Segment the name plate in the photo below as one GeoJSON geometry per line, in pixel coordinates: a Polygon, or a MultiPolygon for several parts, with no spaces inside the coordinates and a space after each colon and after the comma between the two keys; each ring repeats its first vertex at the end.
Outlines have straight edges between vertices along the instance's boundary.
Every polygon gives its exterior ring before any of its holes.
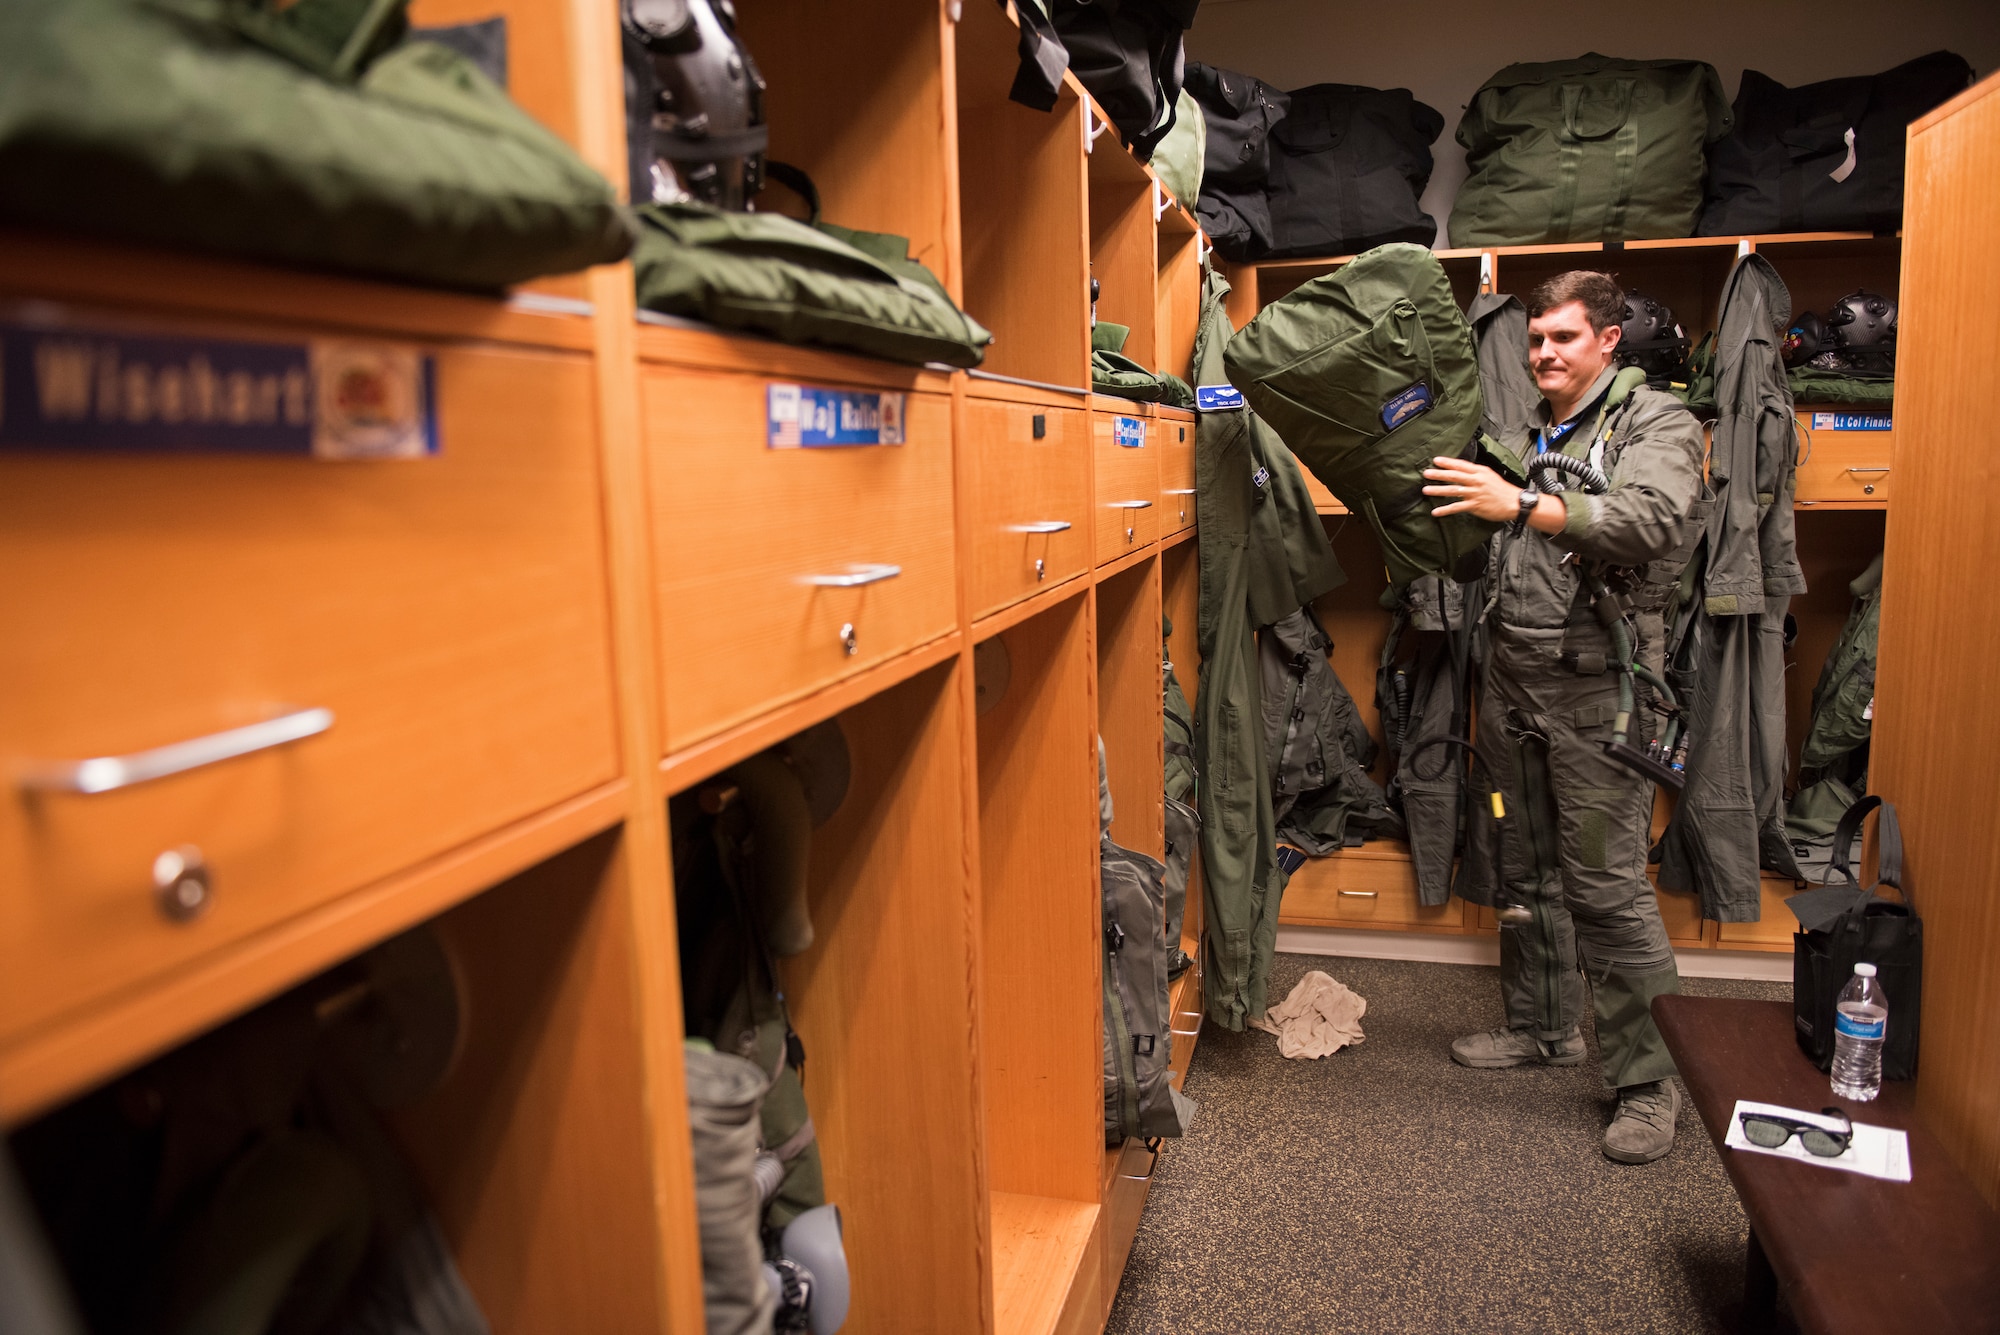
{"type": "Polygon", "coordinates": [[[1113,427],[1114,444],[1124,448],[1143,448],[1146,437],[1146,425],[1143,419],[1119,416],[1114,418],[1113,427]]]}
{"type": "Polygon", "coordinates": [[[339,461],[418,458],[438,453],[434,361],[414,346],[357,340],[253,341],[0,324],[0,450],[90,453],[280,454],[339,461]]]}
{"type": "Polygon", "coordinates": [[[829,448],[905,444],[906,394],[829,389],[790,383],[772,383],[767,386],[767,448],[829,448]]]}
{"type": "Polygon", "coordinates": [[[1888,431],[1892,429],[1892,415],[1887,413],[1847,413],[1814,411],[1811,415],[1811,426],[1812,430],[1849,431],[1888,431]]]}
{"type": "Polygon", "coordinates": [[[1245,408],[1245,400],[1241,392],[1232,385],[1227,383],[1216,385],[1203,385],[1196,388],[1196,406],[1198,411],[1221,411],[1245,408]]]}

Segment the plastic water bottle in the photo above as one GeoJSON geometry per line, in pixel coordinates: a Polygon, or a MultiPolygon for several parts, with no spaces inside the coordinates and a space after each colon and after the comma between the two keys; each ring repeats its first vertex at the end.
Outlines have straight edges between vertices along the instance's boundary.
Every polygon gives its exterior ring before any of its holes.
{"type": "Polygon", "coordinates": [[[1831,1072],[1831,1089],[1836,1098],[1867,1102],[1877,1097],[1881,1082],[1881,1056],[1888,1012],[1886,999],[1876,979],[1876,966],[1862,961],[1854,966],[1854,975],[1843,989],[1836,1003],[1835,1048],[1831,1072]]]}

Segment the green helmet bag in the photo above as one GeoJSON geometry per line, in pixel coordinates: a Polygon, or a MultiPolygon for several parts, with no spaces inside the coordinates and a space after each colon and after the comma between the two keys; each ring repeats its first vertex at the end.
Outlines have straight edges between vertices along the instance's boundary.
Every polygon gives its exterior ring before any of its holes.
{"type": "Polygon", "coordinates": [[[1435,456],[1448,455],[1507,464],[1479,434],[1483,400],[1471,332],[1438,259],[1423,245],[1397,243],[1376,248],[1266,307],[1228,343],[1223,357],[1229,379],[1297,457],[1351,511],[1364,517],[1378,536],[1392,585],[1433,574],[1461,581],[1477,577],[1484,567],[1486,541],[1497,526],[1466,514],[1434,519],[1422,472],[1435,456]]]}

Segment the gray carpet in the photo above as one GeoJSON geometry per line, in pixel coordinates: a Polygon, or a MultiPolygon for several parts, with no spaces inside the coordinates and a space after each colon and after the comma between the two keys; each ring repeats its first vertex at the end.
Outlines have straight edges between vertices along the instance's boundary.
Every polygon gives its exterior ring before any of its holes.
{"type": "MultiPolygon", "coordinates": [[[[1622,1166],[1603,1159],[1598,1143],[1613,1106],[1600,1089],[1594,1053],[1583,1067],[1471,1071],[1449,1061],[1451,1039],[1501,1022],[1495,968],[1278,955],[1270,995],[1280,1000],[1308,969],[1322,969],[1366,998],[1365,1042],[1320,1061],[1285,1061],[1269,1034],[1204,1029],[1185,1087],[1202,1107],[1192,1134],[1166,1146],[1108,1326],[1108,1335],[1391,1335],[1396,1332],[1700,1332],[1729,1330],[1739,1301],[1746,1222],[1707,1135],[1684,1101],[1674,1152],[1652,1166],[1622,1166]]],[[[1690,994],[1788,998],[1788,985],[1686,979],[1690,994]]]]}

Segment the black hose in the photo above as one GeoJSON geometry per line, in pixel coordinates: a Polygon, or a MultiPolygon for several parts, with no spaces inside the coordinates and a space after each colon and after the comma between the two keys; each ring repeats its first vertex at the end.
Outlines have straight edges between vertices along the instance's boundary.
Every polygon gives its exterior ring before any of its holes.
{"type": "Polygon", "coordinates": [[[1599,495],[1610,489],[1609,479],[1602,470],[1585,461],[1551,451],[1539,455],[1526,465],[1529,482],[1539,490],[1544,488],[1539,474],[1550,472],[1566,474],[1582,484],[1586,492],[1599,495]]]}

